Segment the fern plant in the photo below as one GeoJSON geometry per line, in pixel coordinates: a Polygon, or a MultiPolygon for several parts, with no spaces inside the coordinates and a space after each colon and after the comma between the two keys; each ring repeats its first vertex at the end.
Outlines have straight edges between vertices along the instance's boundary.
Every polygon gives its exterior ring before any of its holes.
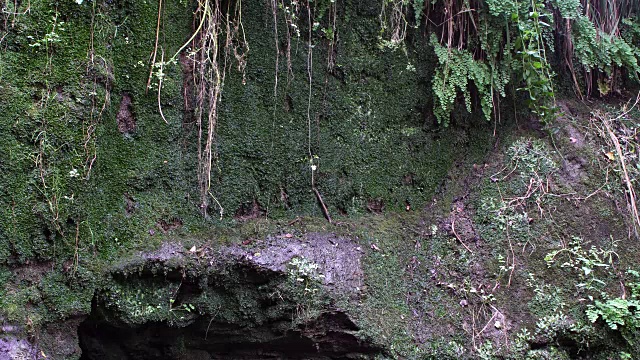
{"type": "Polygon", "coordinates": [[[619,330],[624,338],[631,344],[634,336],[637,336],[637,331],[640,330],[640,275],[637,271],[629,270],[628,274],[635,277],[635,281],[631,282],[628,287],[631,291],[629,298],[620,297],[612,299],[607,298],[606,294],[603,294],[604,301],[595,300],[593,304],[589,304],[586,311],[586,314],[590,322],[595,323],[601,318],[611,330],[619,330]]]}
{"type": "Polygon", "coordinates": [[[590,304],[588,309],[586,311],[587,316],[591,322],[595,322],[600,318],[605,321],[609,328],[613,330],[617,330],[622,327],[625,327],[630,330],[634,330],[640,327],[640,301],[619,298],[615,298],[603,302],[596,300],[594,304],[590,304]]]}
{"type": "Polygon", "coordinates": [[[581,96],[583,86],[588,96],[596,84],[602,96],[618,88],[615,80],[626,74],[638,81],[640,50],[640,2],[634,0],[384,0],[380,17],[382,21],[381,38],[391,38],[381,42],[388,48],[403,48],[401,44],[412,27],[424,26],[431,37],[430,45],[434,47],[438,62],[433,83],[434,113],[439,123],[447,124],[457,98],[462,98],[467,110],[471,110],[472,98],[476,97],[485,118],[490,119],[493,111],[499,111],[500,98],[506,95],[504,90],[510,83],[526,94],[530,110],[545,123],[551,121],[556,116],[555,97],[555,67],[564,65],[574,84],[577,93],[581,96]],[[549,59],[548,52],[556,52],[554,63],[549,59]]]}
{"type": "Polygon", "coordinates": [[[472,100],[469,89],[470,81],[474,84],[478,92],[483,113],[486,119],[490,119],[492,110],[491,81],[491,71],[485,62],[475,60],[471,54],[465,50],[449,49],[439,44],[436,38],[433,34],[430,42],[434,48],[439,63],[433,81],[433,89],[435,105],[434,113],[439,123],[447,125],[458,93],[462,93],[467,111],[472,112],[472,100]]]}

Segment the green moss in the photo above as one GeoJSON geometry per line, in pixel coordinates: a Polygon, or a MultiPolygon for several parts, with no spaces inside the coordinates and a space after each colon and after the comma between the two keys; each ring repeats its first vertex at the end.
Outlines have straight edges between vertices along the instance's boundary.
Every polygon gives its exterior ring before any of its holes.
{"type": "Polygon", "coordinates": [[[229,261],[210,259],[206,265],[196,259],[187,259],[172,263],[132,263],[119,269],[96,297],[99,315],[109,320],[134,326],[151,322],[162,322],[178,327],[187,326],[202,318],[242,329],[246,336],[272,336],[259,328],[264,325],[278,323],[282,331],[298,330],[298,326],[316,318],[323,312],[330,309],[329,297],[316,281],[300,282],[297,276],[255,269],[229,261]]]}
{"type": "Polygon", "coordinates": [[[43,320],[46,322],[59,319],[64,319],[74,315],[89,313],[94,292],[90,283],[77,282],[69,284],[63,275],[57,272],[52,272],[43,277],[39,287],[41,299],[44,306],[42,310],[43,320]]]}
{"type": "MultiPolygon", "coordinates": [[[[379,5],[370,3],[346,6],[339,21],[334,72],[327,72],[327,43],[314,36],[312,82],[307,82],[307,48],[304,37],[292,40],[292,80],[288,83],[285,56],[279,56],[278,88],[275,98],[275,51],[271,15],[262,2],[247,1],[243,9],[245,34],[250,45],[246,79],[232,69],[225,83],[216,140],[217,159],[211,189],[225,210],[223,220],[201,217],[197,181],[197,132],[183,106],[183,73],[178,65],[167,66],[160,102],[169,125],[159,116],[156,89],[146,92],[149,56],[154,47],[157,3],[145,1],[119,0],[111,2],[40,1],[18,20],[1,45],[7,50],[0,52],[0,263],[17,272],[18,267],[46,262],[52,271],[27,283],[15,279],[7,283],[1,307],[18,322],[31,318],[41,323],[88,312],[96,288],[131,322],[177,320],[168,303],[175,284],[168,281],[119,283],[108,275],[117,262],[140,249],[151,248],[170,238],[211,239],[213,243],[235,242],[264,236],[283,227],[263,220],[245,223],[233,219],[256,201],[269,218],[323,215],[311,187],[310,158],[317,167],[315,183],[334,218],[363,215],[380,206],[386,212],[423,208],[441,190],[455,160],[464,155],[478,162],[491,144],[488,130],[471,118],[461,119],[462,126],[474,126],[473,132],[456,126],[438,129],[425,109],[430,109],[429,80],[433,55],[419,35],[406,51],[381,51],[378,45],[379,5]],[[131,97],[136,129],[124,135],[118,131],[117,117],[124,95],[131,97]],[[29,303],[25,315],[17,312],[29,303]]],[[[366,260],[371,295],[365,308],[377,312],[370,320],[387,342],[409,353],[411,337],[405,332],[411,312],[403,297],[408,287],[402,268],[413,253],[412,237],[402,234],[397,218],[361,236],[384,249],[384,253],[373,253],[366,260]],[[387,315],[396,320],[389,327],[384,323],[387,315]]],[[[291,302],[264,311],[255,300],[270,296],[269,287],[239,286],[233,278],[184,301],[209,314],[218,309],[238,309],[219,313],[225,320],[261,322],[283,316],[302,304],[308,314],[325,305],[324,296],[308,297],[282,279],[272,285],[290,293],[291,302]]],[[[176,2],[166,2],[159,41],[167,59],[187,40],[191,29],[192,8],[176,2]]],[[[325,221],[315,219],[307,229],[328,230],[325,221]]]]}
{"type": "MultiPolygon", "coordinates": [[[[515,140],[522,133],[511,123],[501,124],[496,139],[489,124],[457,107],[450,128],[433,126],[431,86],[435,57],[425,38],[412,32],[404,49],[380,50],[378,2],[346,2],[338,18],[334,68],[327,71],[327,42],[318,34],[313,36],[312,80],[307,81],[307,37],[293,38],[291,74],[287,73],[285,54],[278,54],[280,71],[277,75],[272,15],[262,1],[245,1],[243,24],[250,47],[245,81],[234,69],[228,72],[219,111],[212,191],[224,209],[224,219],[201,217],[197,181],[197,130],[183,107],[183,70],[176,64],[167,67],[160,101],[169,125],[159,115],[156,88],[146,91],[149,56],[155,42],[157,2],[118,0],[110,2],[37,1],[2,41],[0,56],[0,268],[0,309],[12,321],[37,325],[89,312],[96,289],[103,304],[130,325],[159,320],[182,326],[197,316],[213,315],[226,322],[250,327],[277,319],[291,319],[286,331],[332,305],[326,294],[307,291],[298,281],[279,274],[260,286],[246,280],[241,267],[213,268],[193,263],[166,264],[148,269],[114,266],[137,250],[152,248],[170,238],[184,239],[184,243],[217,245],[261,238],[277,232],[333,231],[360,239],[365,284],[358,297],[343,304],[359,322],[362,338],[370,338],[390,349],[389,356],[410,358],[471,356],[463,322],[469,320],[469,308],[484,309],[485,321],[490,321],[489,304],[519,316],[517,327],[536,327],[536,322],[570,306],[563,314],[579,321],[582,308],[570,299],[576,279],[545,265],[543,255],[576,234],[595,244],[625,237],[625,223],[608,197],[597,195],[581,208],[570,204],[565,197],[531,197],[510,208],[504,204],[527,192],[532,176],[548,176],[557,193],[590,193],[601,186],[603,174],[589,167],[583,184],[565,184],[559,175],[564,158],[554,153],[548,140],[515,140]],[[468,204],[468,219],[477,235],[467,239],[475,252],[465,251],[455,233],[449,231],[451,205],[468,204]],[[117,124],[120,102],[130,96],[136,129],[122,135],[117,124]],[[324,220],[311,184],[311,162],[316,166],[315,184],[339,227],[330,227],[324,220]],[[300,215],[299,223],[291,227],[276,220],[300,215]],[[40,265],[44,270],[26,279],[21,272],[40,265]],[[506,258],[518,255],[512,279],[506,258]],[[426,212],[398,215],[408,204],[411,211],[429,207],[426,212]],[[536,284],[527,284],[529,271],[542,279],[536,284]],[[183,279],[188,290],[177,297],[183,279]],[[380,209],[386,216],[363,215],[380,209]],[[542,215],[535,200],[541,199],[542,215]],[[514,304],[513,293],[522,299],[514,304]]],[[[165,3],[159,42],[167,60],[190,37],[192,7],[175,1],[165,3]]],[[[530,356],[566,356],[552,345],[530,356]]],[[[589,165],[602,154],[584,149],[589,165]]],[[[620,256],[623,264],[635,261],[633,250],[620,256]]],[[[283,42],[286,25],[281,17],[277,25],[283,42]]],[[[571,334],[581,344],[590,333],[571,334]]],[[[561,149],[573,146],[560,137],[561,149]]],[[[605,190],[620,191],[618,182],[605,190]]],[[[623,240],[630,250],[638,246],[623,240]]],[[[218,215],[216,205],[208,213],[218,215]]]]}
{"type": "MultiPolygon", "coordinates": [[[[343,212],[357,214],[366,211],[367,200],[381,200],[389,210],[403,208],[407,202],[420,206],[430,198],[447,171],[454,153],[445,140],[435,140],[419,111],[427,98],[426,89],[406,67],[410,60],[400,52],[381,52],[377,46],[377,38],[368,32],[377,26],[378,18],[373,17],[358,17],[358,22],[338,25],[341,41],[336,54],[335,76],[326,72],[326,54],[322,42],[315,40],[312,84],[305,82],[307,62],[306,40],[294,38],[292,47],[300,50],[292,53],[293,82],[287,82],[285,56],[280,56],[280,72],[276,99],[273,93],[275,70],[275,50],[271,31],[247,32],[247,39],[251,47],[248,57],[247,85],[240,85],[240,75],[231,72],[225,87],[218,131],[219,150],[218,177],[214,192],[228,213],[233,213],[241,205],[256,200],[272,214],[294,213],[321,214],[311,187],[310,155],[317,166],[316,183],[332,213],[343,212]],[[287,205],[280,200],[284,192],[288,200],[287,205]]],[[[259,6],[245,11],[245,29],[261,28],[264,14],[259,6]]]]}
{"type": "MultiPolygon", "coordinates": [[[[118,1],[112,4],[41,2],[33,6],[30,13],[20,17],[6,39],[7,51],[2,53],[1,128],[2,177],[2,216],[0,262],[23,262],[30,258],[53,259],[53,247],[59,259],[75,253],[76,232],[81,255],[90,251],[102,259],[113,259],[130,250],[156,241],[148,234],[158,232],[157,222],[178,219],[184,233],[200,233],[213,224],[199,219],[196,179],[196,132],[183,114],[182,71],[178,65],[167,66],[161,101],[169,126],[160,117],[154,88],[147,94],[148,56],[155,41],[156,5],[143,1],[118,1]],[[133,133],[121,135],[115,122],[124,93],[131,98],[136,124],[133,133]]],[[[292,52],[292,77],[288,83],[284,56],[280,56],[279,87],[274,98],[275,54],[271,28],[263,20],[270,15],[264,6],[245,7],[244,26],[251,49],[248,54],[247,83],[242,85],[240,73],[229,72],[220,111],[213,191],[230,219],[241,207],[256,201],[272,218],[300,214],[322,215],[311,187],[310,155],[318,166],[315,182],[332,214],[343,213],[354,215],[365,213],[370,202],[384,205],[385,210],[400,210],[407,204],[418,208],[430,200],[459,151],[425,121],[421,112],[429,100],[425,79],[430,55],[423,50],[407,53],[379,50],[376,32],[378,17],[361,8],[345,8],[344,22],[337,24],[340,36],[334,73],[326,72],[326,43],[315,37],[312,84],[306,82],[305,38],[293,39],[293,45],[302,51],[292,52]],[[407,65],[424,62],[419,69],[407,65]]],[[[168,59],[189,36],[190,7],[171,2],[164,10],[160,44],[168,59]]]]}

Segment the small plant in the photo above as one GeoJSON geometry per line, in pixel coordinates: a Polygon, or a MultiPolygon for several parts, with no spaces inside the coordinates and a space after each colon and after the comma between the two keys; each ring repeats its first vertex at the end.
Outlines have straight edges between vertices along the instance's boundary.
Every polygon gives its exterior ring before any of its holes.
{"type": "Polygon", "coordinates": [[[553,20],[552,15],[546,8],[543,0],[531,0],[530,11],[523,13],[513,12],[510,19],[517,25],[518,34],[515,40],[515,49],[516,61],[522,66],[515,71],[521,74],[521,79],[525,86],[519,90],[525,90],[529,95],[528,107],[544,122],[549,122],[553,119],[557,112],[555,105],[555,94],[552,81],[553,75],[550,64],[547,60],[544,30],[550,27],[553,20]]]}
{"type": "Polygon", "coordinates": [[[488,340],[487,339],[477,350],[477,358],[483,360],[491,360],[496,359],[495,352],[495,350],[492,343],[488,340]]]}
{"type": "Polygon", "coordinates": [[[319,286],[316,285],[325,277],[318,272],[319,265],[310,261],[303,257],[294,257],[289,263],[289,277],[296,282],[304,285],[304,291],[314,293],[319,290],[319,286]]]}
{"type": "Polygon", "coordinates": [[[555,314],[564,311],[567,305],[564,300],[561,289],[557,288],[545,283],[544,281],[536,279],[533,274],[529,273],[526,282],[527,286],[533,289],[534,295],[529,305],[529,306],[533,313],[539,316],[555,314]]]}
{"type": "Polygon", "coordinates": [[[640,273],[633,270],[628,270],[627,273],[636,279],[627,286],[631,291],[629,298],[621,297],[610,299],[606,293],[601,294],[603,301],[595,300],[594,303],[587,306],[586,315],[591,323],[595,323],[600,319],[605,322],[608,328],[612,330],[618,330],[630,345],[634,343],[633,339],[637,337],[637,331],[640,330],[640,273]]]}
{"type": "MultiPolygon", "coordinates": [[[[481,303],[481,304],[486,305],[493,303],[496,300],[494,294],[486,290],[481,287],[477,287],[473,285],[470,279],[464,279],[464,280],[460,287],[461,294],[467,299],[473,295],[477,296],[481,303]]],[[[455,289],[455,285],[453,283],[450,288],[455,289]]]]}
{"type": "Polygon", "coordinates": [[[498,272],[493,275],[496,277],[496,281],[499,282],[505,277],[503,276],[510,274],[515,269],[515,265],[513,262],[509,263],[508,263],[506,258],[501,254],[497,254],[496,259],[499,265],[498,272]]]}
{"type": "Polygon", "coordinates": [[[318,315],[319,304],[323,301],[323,292],[321,292],[321,282],[324,276],[318,272],[319,265],[301,256],[291,259],[288,265],[288,282],[285,286],[285,291],[289,292],[292,298],[296,299],[296,311],[295,315],[292,319],[294,323],[301,323],[318,315]]]}
{"type": "Polygon", "coordinates": [[[529,217],[526,211],[519,210],[506,201],[490,197],[481,199],[480,208],[481,220],[484,230],[490,231],[496,234],[502,234],[508,230],[512,236],[519,240],[524,240],[528,238],[529,230],[529,217]]]}
{"type": "MultiPolygon", "coordinates": [[[[595,290],[597,284],[603,287],[606,285],[604,281],[596,277],[596,269],[608,269],[613,266],[614,260],[618,258],[617,254],[613,249],[607,250],[592,246],[588,249],[583,248],[582,239],[574,236],[568,247],[553,251],[545,256],[545,261],[549,267],[559,263],[558,256],[561,255],[564,260],[560,265],[561,268],[568,268],[574,270],[582,281],[575,285],[582,290],[595,290]]],[[[616,248],[616,242],[612,241],[612,248],[616,248]]]]}
{"type": "Polygon", "coordinates": [[[569,332],[573,330],[573,323],[571,319],[566,315],[562,313],[554,313],[554,314],[542,317],[537,321],[535,331],[535,337],[543,338],[548,340],[557,338],[561,334],[569,332]]]}
{"type": "Polygon", "coordinates": [[[196,306],[190,303],[183,303],[176,307],[173,306],[175,302],[175,300],[174,299],[170,299],[170,307],[169,311],[175,315],[175,312],[180,312],[180,311],[184,312],[191,313],[196,311],[196,306]]]}
{"type": "Polygon", "coordinates": [[[506,152],[514,166],[519,171],[520,175],[528,181],[531,177],[539,179],[551,174],[556,171],[558,167],[545,143],[541,139],[521,138],[512,143],[506,152]]]}
{"type": "Polygon", "coordinates": [[[534,338],[530,331],[526,328],[522,328],[515,336],[515,340],[512,346],[512,352],[516,354],[522,354],[527,352],[530,348],[530,343],[534,338]]]}
{"type": "Polygon", "coordinates": [[[640,327],[640,301],[620,298],[616,298],[603,301],[596,300],[594,304],[589,304],[586,313],[590,321],[594,323],[600,318],[605,321],[609,328],[613,330],[617,330],[623,327],[634,330],[640,327]]]}
{"type": "Polygon", "coordinates": [[[56,11],[51,18],[51,27],[48,33],[47,33],[42,37],[40,39],[28,34],[27,38],[32,42],[28,45],[31,47],[38,48],[42,47],[49,51],[56,44],[61,42],[60,33],[65,31],[65,22],[58,19],[59,13],[56,11]]]}
{"type": "Polygon", "coordinates": [[[139,290],[132,293],[123,293],[123,294],[119,307],[136,321],[143,322],[155,313],[159,312],[163,307],[159,304],[152,304],[153,299],[145,298],[145,294],[139,290]]]}
{"type": "MultiPolygon", "coordinates": [[[[613,299],[605,290],[607,283],[598,277],[600,276],[607,277],[614,268],[614,262],[619,257],[613,249],[616,245],[616,241],[612,241],[612,249],[607,250],[592,246],[588,249],[584,248],[580,238],[574,237],[569,246],[549,253],[544,259],[550,267],[560,262],[559,257],[564,259],[559,266],[569,269],[578,274],[580,281],[576,286],[580,291],[587,291],[589,300],[593,302],[587,305],[585,313],[590,323],[595,323],[599,320],[603,321],[609,329],[619,331],[628,343],[632,345],[637,337],[637,333],[640,328],[640,273],[628,269],[627,274],[633,277],[634,281],[629,282],[626,287],[631,290],[629,297],[625,294],[613,299]],[[599,299],[593,298],[599,295],[599,299]]],[[[586,325],[580,329],[588,331],[590,326],[586,325]]],[[[578,326],[574,325],[572,330],[579,331],[578,326]]]]}

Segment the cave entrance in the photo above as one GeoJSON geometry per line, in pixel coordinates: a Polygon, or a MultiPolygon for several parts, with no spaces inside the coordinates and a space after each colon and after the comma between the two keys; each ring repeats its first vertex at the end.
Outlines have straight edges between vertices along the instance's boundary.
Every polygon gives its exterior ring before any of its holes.
{"type": "Polygon", "coordinates": [[[94,312],[77,328],[82,352],[81,360],[185,360],[242,359],[250,360],[269,359],[363,359],[373,358],[378,349],[357,339],[352,333],[357,329],[344,313],[327,313],[310,323],[310,331],[282,330],[291,324],[272,323],[252,328],[241,328],[232,324],[223,324],[203,318],[185,327],[174,327],[162,322],[148,323],[137,326],[127,326],[122,323],[115,323],[94,312]]]}
{"type": "Polygon", "coordinates": [[[307,242],[305,246],[290,240],[270,243],[270,247],[250,251],[243,248],[230,248],[204,254],[185,253],[180,244],[166,244],[158,251],[122,264],[112,272],[108,284],[95,293],[90,314],[78,327],[78,336],[83,360],[119,360],[308,359],[369,359],[382,352],[381,347],[367,337],[346,312],[336,308],[337,299],[356,295],[349,291],[359,285],[351,281],[361,273],[355,245],[346,239],[321,237],[307,242]],[[312,262],[316,264],[341,264],[323,269],[324,279],[330,278],[344,287],[327,287],[319,280],[299,273],[301,267],[312,262]],[[257,261],[252,255],[258,251],[262,254],[257,261]],[[292,262],[294,256],[308,261],[292,262]],[[332,244],[343,243],[339,248],[332,244]]]}

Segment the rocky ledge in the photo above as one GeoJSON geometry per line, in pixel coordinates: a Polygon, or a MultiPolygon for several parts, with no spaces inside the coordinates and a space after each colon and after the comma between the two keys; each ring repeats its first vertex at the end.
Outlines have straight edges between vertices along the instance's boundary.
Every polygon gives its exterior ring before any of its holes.
{"type": "Polygon", "coordinates": [[[349,309],[358,302],[364,282],[361,267],[362,251],[357,243],[350,239],[329,234],[312,233],[301,237],[285,234],[249,244],[213,248],[206,245],[186,247],[178,241],[166,242],[156,251],[140,253],[112,267],[105,286],[95,292],[91,313],[32,332],[6,325],[0,338],[0,358],[15,359],[33,358],[128,359],[340,359],[371,358],[382,348],[363,335],[349,309]]]}

